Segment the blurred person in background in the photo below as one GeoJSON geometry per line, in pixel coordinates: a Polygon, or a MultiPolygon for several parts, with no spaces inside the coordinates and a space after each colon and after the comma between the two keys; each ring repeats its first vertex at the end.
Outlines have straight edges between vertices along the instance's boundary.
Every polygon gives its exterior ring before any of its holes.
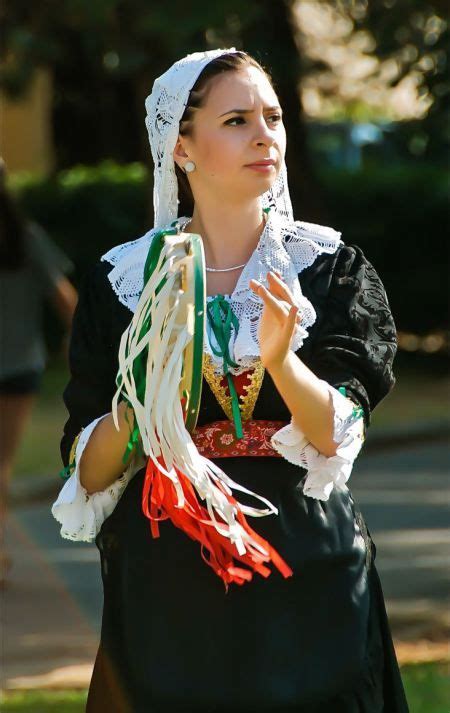
{"type": "Polygon", "coordinates": [[[6,164],[0,156],[0,585],[4,584],[12,560],[5,550],[4,535],[7,513],[9,484],[16,456],[41,383],[46,364],[46,351],[43,326],[44,301],[49,300],[69,332],[77,300],[77,292],[65,274],[73,270],[73,263],[50,239],[41,227],[23,217],[6,185],[6,164]]]}

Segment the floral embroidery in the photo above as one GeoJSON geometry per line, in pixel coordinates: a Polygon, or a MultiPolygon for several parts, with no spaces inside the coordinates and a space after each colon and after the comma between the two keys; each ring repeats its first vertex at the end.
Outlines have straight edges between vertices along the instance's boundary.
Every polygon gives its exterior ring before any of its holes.
{"type": "Polygon", "coordinates": [[[192,435],[193,440],[200,454],[208,458],[219,457],[246,456],[266,456],[281,457],[279,453],[271,446],[270,438],[280,429],[286,425],[286,421],[256,420],[248,420],[243,423],[243,438],[237,439],[235,435],[234,424],[228,420],[211,422],[203,426],[197,426],[192,435]]]}

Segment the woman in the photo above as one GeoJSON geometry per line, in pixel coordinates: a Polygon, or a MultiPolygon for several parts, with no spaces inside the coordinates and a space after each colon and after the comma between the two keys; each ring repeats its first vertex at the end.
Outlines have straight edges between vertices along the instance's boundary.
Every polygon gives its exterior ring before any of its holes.
{"type": "MultiPolygon", "coordinates": [[[[231,49],[188,55],[157,79],[147,102],[147,125],[155,165],[154,184],[155,229],[140,239],[109,250],[85,281],[75,319],[70,352],[72,376],[64,395],[69,415],[61,445],[63,462],[72,472],[52,509],[64,537],[96,542],[101,553],[104,600],[101,640],[88,697],[87,711],[243,711],[357,713],[408,711],[390,632],[380,582],[374,564],[375,549],[346,483],[370,421],[371,412],[396,383],[391,369],[397,346],[395,327],[382,283],[359,247],[345,245],[334,229],[293,220],[284,161],[286,138],[278,99],[267,74],[248,54],[231,49]],[[131,409],[123,400],[117,409],[120,431],[114,427],[111,403],[116,387],[118,345],[143,288],[143,269],[151,240],[159,229],[173,227],[202,235],[206,258],[208,312],[203,391],[194,444],[237,483],[276,507],[276,516],[258,518],[255,530],[270,550],[274,571],[261,577],[249,556],[250,573],[232,564],[209,568],[201,558],[199,544],[171,522],[161,523],[159,539],[152,539],[141,501],[147,473],[138,453],[124,471],[122,456],[128,443],[131,409]],[[231,407],[233,396],[224,379],[225,357],[239,398],[242,420],[231,407]],[[229,323],[228,346],[218,349],[218,314],[229,323]],[[179,215],[179,189],[184,202],[179,215]]],[[[234,512],[255,502],[243,495],[234,512]]]]}
{"type": "Polygon", "coordinates": [[[72,263],[37,224],[25,220],[21,215],[6,185],[6,165],[0,157],[0,301],[1,305],[0,324],[0,425],[0,585],[5,584],[12,560],[4,548],[4,530],[8,507],[9,484],[16,456],[39,389],[45,367],[46,357],[42,319],[44,301],[50,300],[69,330],[78,295],[64,273],[73,269],[72,263]]]}

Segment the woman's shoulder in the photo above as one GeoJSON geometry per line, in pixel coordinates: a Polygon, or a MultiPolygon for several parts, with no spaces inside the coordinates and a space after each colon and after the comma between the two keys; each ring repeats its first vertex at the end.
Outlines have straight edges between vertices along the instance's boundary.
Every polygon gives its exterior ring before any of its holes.
{"type": "Polygon", "coordinates": [[[320,292],[327,293],[332,289],[347,285],[356,289],[372,284],[378,284],[381,280],[375,268],[366,255],[362,247],[354,243],[346,243],[341,231],[329,225],[296,220],[284,225],[283,236],[283,243],[301,278],[302,284],[306,289],[308,285],[315,286],[320,292]]]}
{"type": "Polygon", "coordinates": [[[101,256],[91,267],[86,274],[85,281],[94,288],[114,298],[118,302],[127,307],[129,311],[134,312],[143,286],[143,269],[152,237],[156,233],[153,228],[140,237],[114,246],[101,256]]]}
{"type": "Polygon", "coordinates": [[[296,234],[305,239],[316,241],[317,243],[325,248],[331,248],[342,243],[342,232],[331,226],[322,224],[309,222],[301,220],[294,220],[293,224],[296,234]]]}
{"type": "Polygon", "coordinates": [[[333,272],[337,263],[351,258],[353,253],[353,246],[348,246],[342,238],[342,232],[332,226],[318,223],[314,223],[301,220],[285,220],[281,221],[281,237],[284,248],[288,253],[293,264],[298,273],[329,272],[333,272]]]}
{"type": "Polygon", "coordinates": [[[155,230],[151,229],[141,236],[137,238],[114,246],[101,256],[100,262],[105,262],[110,265],[115,266],[120,262],[133,256],[137,256],[144,252],[148,251],[148,247],[155,230]]]}
{"type": "Polygon", "coordinates": [[[339,276],[359,270],[363,266],[372,266],[360,245],[352,243],[347,244],[342,236],[342,231],[328,225],[296,220],[291,223],[291,229],[283,238],[287,246],[290,241],[298,239],[314,243],[317,249],[318,257],[322,258],[321,263],[325,264],[339,276]]]}
{"type": "Polygon", "coordinates": [[[297,220],[294,223],[297,236],[305,240],[311,241],[315,243],[321,255],[330,256],[328,260],[329,263],[340,270],[368,262],[362,248],[358,245],[353,243],[347,244],[342,236],[342,231],[328,225],[297,220]]]}

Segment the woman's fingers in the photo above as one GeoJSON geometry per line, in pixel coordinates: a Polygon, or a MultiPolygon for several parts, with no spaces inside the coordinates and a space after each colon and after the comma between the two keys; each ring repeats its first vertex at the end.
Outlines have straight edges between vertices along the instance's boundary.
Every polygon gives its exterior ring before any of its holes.
{"type": "Polygon", "coordinates": [[[288,317],[287,324],[287,328],[288,332],[292,335],[295,329],[295,325],[301,321],[301,317],[298,314],[298,307],[292,304],[288,317]]]}
{"type": "Polygon", "coordinates": [[[278,319],[279,321],[284,322],[286,318],[286,310],[277,298],[273,296],[267,288],[256,280],[252,279],[249,284],[250,286],[255,292],[264,302],[278,319]]]}
{"type": "MultiPolygon", "coordinates": [[[[262,298],[264,302],[274,310],[276,315],[279,319],[284,321],[289,314],[291,307],[295,306],[292,294],[287,286],[282,283],[274,284],[274,276],[269,282],[269,287],[267,288],[256,280],[252,279],[249,284],[252,290],[262,298]]],[[[302,316],[298,314],[298,309],[297,307],[296,320],[297,324],[301,322],[302,316]]]]}
{"type": "Polygon", "coordinates": [[[277,271],[268,271],[268,281],[270,286],[273,293],[285,300],[291,304],[295,304],[295,301],[291,291],[286,284],[282,279],[280,273],[277,271]]]}

